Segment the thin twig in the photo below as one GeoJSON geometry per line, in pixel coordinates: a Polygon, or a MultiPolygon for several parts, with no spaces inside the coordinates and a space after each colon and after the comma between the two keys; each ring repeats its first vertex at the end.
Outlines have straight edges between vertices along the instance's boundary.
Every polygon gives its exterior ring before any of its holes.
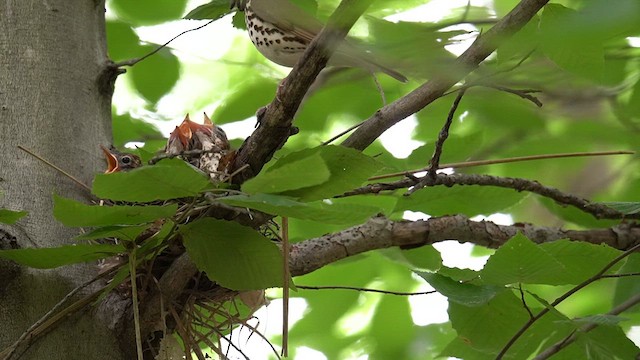
{"type": "MultiPolygon", "coordinates": [[[[437,169],[454,168],[464,168],[489,165],[537,160],[561,158],[584,157],[600,156],[623,155],[634,155],[635,151],[604,151],[600,152],[577,152],[569,153],[547,154],[526,156],[497,159],[462,162],[445,164],[440,164],[437,169]]],[[[407,174],[414,174],[420,172],[428,171],[430,167],[424,167],[424,168],[375,176],[368,179],[370,181],[402,176],[407,176],[407,174]]]]}
{"type": "MultiPolygon", "coordinates": [[[[543,360],[549,358],[576,340],[577,337],[575,329],[566,337],[557,343],[552,345],[548,348],[537,355],[533,360],[543,360]]],[[[609,315],[617,315],[640,303],[640,294],[636,294],[617,306],[607,313],[609,315]]],[[[592,330],[598,326],[598,324],[590,323],[581,328],[579,331],[584,333],[592,330]]]]}
{"type": "Polygon", "coordinates": [[[131,280],[131,286],[133,306],[134,318],[134,323],[136,339],[136,344],[137,354],[138,360],[143,360],[142,340],[140,326],[140,315],[138,299],[137,284],[136,269],[137,265],[136,256],[136,249],[137,245],[135,243],[131,243],[133,249],[129,253],[129,264],[131,280]]]}
{"type": "Polygon", "coordinates": [[[530,318],[533,318],[534,316],[531,310],[527,304],[525,299],[525,295],[522,287],[522,283],[518,283],[518,288],[523,306],[526,310],[528,313],[530,318]]]}
{"type": "Polygon", "coordinates": [[[425,295],[437,293],[435,290],[423,292],[399,292],[383,290],[356,287],[342,286],[308,286],[296,285],[296,288],[308,290],[351,290],[363,292],[382,293],[382,294],[402,296],[410,296],[425,295]]]}
{"type": "Polygon", "coordinates": [[[496,357],[497,360],[502,359],[511,347],[533,324],[543,316],[550,311],[550,308],[555,307],[572,295],[595,281],[602,279],[602,276],[615,265],[619,262],[633,253],[640,248],[640,244],[636,244],[636,245],[627,250],[611,261],[594,275],[571,289],[555,300],[550,306],[545,308],[532,318],[518,330],[502,349],[496,357]]]}
{"type": "MultiPolygon", "coordinates": [[[[584,212],[592,215],[598,219],[640,219],[640,213],[630,214],[626,214],[600,203],[595,203],[588,200],[571,194],[565,193],[557,189],[543,185],[536,181],[526,179],[473,174],[454,173],[450,175],[444,174],[437,174],[435,181],[431,184],[425,186],[468,186],[472,185],[485,186],[493,186],[512,189],[519,192],[525,191],[537,194],[541,196],[549,198],[560,204],[571,205],[584,212]]],[[[416,179],[407,178],[402,180],[389,183],[376,183],[363,186],[340,195],[334,196],[337,198],[368,194],[378,194],[384,191],[390,191],[412,187],[417,183],[416,179]]]]}
{"type": "Polygon", "coordinates": [[[207,26],[218,19],[212,19],[206,23],[195,28],[190,29],[186,30],[175,36],[171,39],[154,50],[147,54],[139,58],[136,58],[116,63],[111,66],[118,68],[124,66],[133,66],[158,52],[169,44],[176,39],[187,33],[198,30],[207,26]]]}
{"type": "Polygon", "coordinates": [[[214,148],[208,150],[198,149],[183,151],[175,154],[163,153],[155,156],[147,162],[150,165],[154,165],[159,161],[164,159],[168,159],[175,158],[181,156],[189,157],[191,156],[200,155],[208,153],[217,153],[222,152],[222,149],[216,146],[212,147],[214,148]]]}
{"type": "Polygon", "coordinates": [[[445,123],[439,134],[430,163],[427,171],[429,176],[433,179],[438,168],[440,163],[440,159],[442,154],[444,143],[448,138],[449,134],[449,130],[452,123],[455,113],[458,108],[461,101],[464,96],[467,89],[463,87],[459,92],[456,98],[453,103],[448,115],[445,123]]]}
{"type": "Polygon", "coordinates": [[[21,150],[25,152],[39,160],[68,178],[86,190],[91,194],[91,188],[79,180],[75,177],[59,167],[28,149],[20,145],[16,146],[21,150]]]}
{"type": "Polygon", "coordinates": [[[289,311],[289,297],[290,283],[289,260],[290,252],[288,232],[288,217],[282,217],[282,242],[283,264],[283,316],[282,339],[282,346],[281,355],[284,357],[288,357],[288,343],[289,311]]]}
{"type": "Polygon", "coordinates": [[[452,105],[444,125],[439,133],[437,141],[435,145],[433,154],[429,162],[429,166],[427,169],[427,173],[413,188],[409,189],[405,195],[410,195],[413,193],[434,182],[436,178],[436,172],[439,166],[444,144],[449,135],[449,130],[453,120],[456,111],[467,89],[466,87],[461,88],[452,105]]]}

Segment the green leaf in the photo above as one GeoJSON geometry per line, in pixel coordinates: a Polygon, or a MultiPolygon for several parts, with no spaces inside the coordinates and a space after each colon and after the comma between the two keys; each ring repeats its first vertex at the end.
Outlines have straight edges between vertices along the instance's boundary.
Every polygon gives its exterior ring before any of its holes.
{"type": "Polygon", "coordinates": [[[540,25],[541,33],[541,49],[551,60],[564,69],[577,75],[591,79],[597,82],[601,81],[604,67],[604,50],[601,38],[590,36],[584,36],[575,26],[579,20],[580,14],[559,4],[547,4],[542,13],[540,25]]]}
{"type": "Polygon", "coordinates": [[[316,186],[305,187],[301,189],[284,192],[283,195],[299,198],[302,201],[311,201],[325,199],[345,192],[361,185],[370,177],[383,168],[383,165],[371,157],[367,156],[356,150],[339,146],[323,146],[291,153],[277,161],[273,166],[266,170],[268,172],[275,171],[288,164],[296,162],[309,157],[318,155],[323,159],[331,174],[330,179],[316,186]]]}
{"type": "Polygon", "coordinates": [[[73,200],[54,195],[54,217],[66,226],[73,227],[82,227],[116,225],[134,225],[141,224],[153,221],[157,219],[166,218],[173,216],[177,210],[177,204],[161,206],[98,206],[86,205],[73,200]]]}
{"type": "Polygon", "coordinates": [[[230,196],[218,199],[218,201],[229,205],[249,208],[261,211],[269,214],[329,223],[330,224],[350,224],[356,222],[362,222],[381,211],[379,208],[369,206],[343,203],[333,204],[322,201],[311,203],[302,203],[288,197],[276,195],[264,194],[256,194],[251,196],[243,195],[230,196]]]}
{"type": "Polygon", "coordinates": [[[111,0],[110,5],[115,11],[119,17],[137,26],[158,24],[169,20],[178,19],[181,17],[186,7],[187,0],[137,0],[133,1],[127,0],[111,0]]]}
{"type": "Polygon", "coordinates": [[[486,283],[501,285],[520,283],[565,284],[568,282],[567,275],[565,274],[566,268],[556,259],[547,252],[528,239],[523,235],[519,233],[498,249],[495,254],[490,257],[481,273],[482,280],[486,283]]]}
{"type": "Polygon", "coordinates": [[[603,202],[602,204],[614,209],[626,215],[628,215],[635,214],[640,212],[640,202],[603,202]]]}
{"type": "Polygon", "coordinates": [[[228,14],[234,11],[229,7],[229,0],[213,0],[208,3],[201,5],[190,11],[184,18],[187,19],[219,19],[228,14]]]}
{"type": "Polygon", "coordinates": [[[29,213],[25,211],[16,211],[5,209],[0,209],[0,223],[8,224],[10,225],[14,224],[21,218],[27,215],[29,213]]]}
{"type": "MultiPolygon", "coordinates": [[[[179,77],[180,67],[180,63],[176,57],[168,49],[164,48],[127,70],[127,76],[130,76],[132,83],[135,88],[141,95],[152,103],[156,103],[160,98],[168,93],[176,83],[179,77]]],[[[156,49],[156,46],[143,46],[145,54],[150,53],[156,49]]]]}
{"type": "MultiPolygon", "coordinates": [[[[480,306],[466,306],[450,300],[448,312],[453,327],[458,334],[459,340],[448,345],[441,355],[453,356],[468,359],[495,359],[497,354],[513,336],[529,319],[529,315],[523,306],[520,298],[515,296],[512,291],[501,291],[485,304],[480,306]]],[[[539,349],[541,343],[552,343],[560,340],[575,329],[572,325],[560,322],[567,318],[556,312],[550,312],[534,323],[512,347],[506,354],[505,359],[524,359],[528,358],[539,349]]],[[[532,312],[536,313],[540,310],[533,307],[532,312]]]]}
{"type": "Polygon", "coordinates": [[[83,245],[70,245],[53,248],[32,248],[5,250],[0,250],[0,257],[6,259],[12,260],[23,265],[35,268],[46,269],[83,262],[87,262],[109,257],[126,251],[122,245],[109,245],[105,244],[89,245],[81,244],[83,245]]]}
{"type": "Polygon", "coordinates": [[[122,225],[106,226],[95,229],[92,231],[75,237],[76,240],[89,240],[109,238],[115,238],[127,241],[133,241],[144,231],[149,228],[150,224],[145,224],[143,225],[133,225],[135,226],[122,225]]]}
{"type": "Polygon", "coordinates": [[[579,355],[590,360],[634,359],[638,355],[639,349],[625,334],[619,327],[597,327],[589,332],[577,332],[577,338],[575,342],[576,347],[581,350],[579,355]]]}
{"type": "Polygon", "coordinates": [[[151,139],[160,139],[164,140],[162,133],[158,130],[156,126],[140,119],[134,119],[128,114],[114,116],[112,121],[113,127],[113,145],[117,147],[122,147],[127,143],[132,141],[145,142],[151,139]]]}
{"type": "Polygon", "coordinates": [[[289,190],[295,190],[321,184],[328,180],[331,174],[320,154],[315,154],[306,158],[296,161],[288,163],[272,171],[263,171],[254,178],[249,180],[242,185],[242,191],[249,193],[280,193],[289,190]]]}
{"type": "Polygon", "coordinates": [[[485,304],[495,297],[495,296],[506,288],[499,286],[488,285],[480,286],[456,281],[448,277],[433,273],[417,271],[415,273],[421,277],[431,285],[436,291],[445,296],[451,301],[468,306],[479,306],[485,304]]]}
{"type": "Polygon", "coordinates": [[[531,283],[555,285],[578,284],[592,276],[618,256],[622,252],[605,245],[597,245],[566,240],[560,240],[537,245],[519,233],[501,247],[490,257],[481,273],[481,277],[484,282],[503,285],[517,283],[531,283]]]}
{"type": "Polygon", "coordinates": [[[386,256],[406,266],[411,270],[428,271],[437,271],[442,265],[442,259],[440,253],[432,246],[422,246],[418,248],[403,250],[396,248],[383,249],[379,251],[386,256]]]}
{"type": "Polygon", "coordinates": [[[203,190],[212,185],[208,177],[196,168],[179,159],[165,159],[152,166],[144,166],[130,171],[96,175],[93,186],[93,193],[100,198],[122,201],[137,202],[146,202],[196,196],[203,190]]]}
{"type": "Polygon", "coordinates": [[[407,210],[423,212],[432,216],[440,216],[459,213],[462,213],[470,217],[482,214],[487,215],[503,211],[521,201],[527,195],[510,189],[485,186],[459,186],[454,188],[444,187],[429,187],[421,189],[410,196],[404,196],[398,199],[395,212],[407,210]]]}
{"type": "Polygon", "coordinates": [[[254,230],[232,222],[203,218],[184,226],[179,229],[184,238],[184,244],[189,255],[199,269],[207,273],[209,278],[224,287],[236,290],[253,290],[279,286],[283,285],[282,264],[282,258],[278,247],[269,240],[254,230]]]}
{"type": "Polygon", "coordinates": [[[114,61],[126,60],[144,55],[140,53],[140,41],[137,35],[129,24],[119,21],[109,20],[106,22],[107,40],[107,48],[110,58],[114,61]]]}

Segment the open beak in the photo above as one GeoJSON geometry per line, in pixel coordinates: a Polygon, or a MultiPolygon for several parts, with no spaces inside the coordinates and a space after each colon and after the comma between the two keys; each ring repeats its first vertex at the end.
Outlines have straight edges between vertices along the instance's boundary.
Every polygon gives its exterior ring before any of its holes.
{"type": "Polygon", "coordinates": [[[107,169],[104,174],[110,174],[116,172],[120,170],[119,168],[117,156],[104,146],[100,146],[105,156],[107,163],[107,169]]]}

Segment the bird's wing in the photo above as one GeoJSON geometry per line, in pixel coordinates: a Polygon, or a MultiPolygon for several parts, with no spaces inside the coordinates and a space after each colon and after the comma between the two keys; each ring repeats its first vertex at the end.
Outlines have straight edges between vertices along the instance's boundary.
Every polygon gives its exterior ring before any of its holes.
{"type": "Polygon", "coordinates": [[[311,15],[299,7],[287,0],[251,0],[251,7],[255,13],[265,21],[278,25],[282,30],[289,31],[307,42],[311,42],[316,35],[321,31],[323,24],[311,15]]]}

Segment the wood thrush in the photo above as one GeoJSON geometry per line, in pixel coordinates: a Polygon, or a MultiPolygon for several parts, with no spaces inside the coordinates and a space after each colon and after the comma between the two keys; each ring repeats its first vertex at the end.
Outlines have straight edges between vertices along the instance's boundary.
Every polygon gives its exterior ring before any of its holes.
{"type": "MultiPolygon", "coordinates": [[[[232,5],[245,12],[245,20],[250,39],[258,50],[268,59],[282,66],[293,67],[314,37],[322,30],[323,24],[311,15],[287,0],[232,0],[232,5]]],[[[381,71],[402,82],[406,82],[407,78],[398,72],[382,65],[377,62],[371,53],[357,47],[354,40],[347,37],[338,47],[329,61],[329,65],[336,66],[358,67],[373,71],[381,71]]]]}
{"type": "Polygon", "coordinates": [[[140,167],[142,164],[140,157],[134,154],[120,152],[113,147],[107,148],[101,145],[101,148],[105,156],[107,163],[107,169],[104,174],[110,174],[115,172],[124,171],[130,170],[134,168],[140,167]]]}

